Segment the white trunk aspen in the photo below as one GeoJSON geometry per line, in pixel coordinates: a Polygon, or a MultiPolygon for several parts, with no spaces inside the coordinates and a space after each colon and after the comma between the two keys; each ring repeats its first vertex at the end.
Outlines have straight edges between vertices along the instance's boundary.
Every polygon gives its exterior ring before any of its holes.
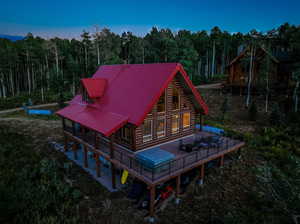
{"type": "Polygon", "coordinates": [[[56,43],[54,46],[55,51],[55,55],[56,67],[56,73],[58,74],[56,74],[58,78],[59,70],[59,66],[58,51],[56,43]]]}
{"type": "Polygon", "coordinates": [[[253,64],[254,50],[254,46],[252,46],[251,49],[250,64],[249,69],[248,84],[247,88],[247,92],[246,107],[249,107],[250,102],[251,88],[252,76],[253,64]]]}
{"type": "Polygon", "coordinates": [[[100,64],[100,51],[98,41],[97,39],[97,59],[98,67],[100,64]]]}
{"type": "Polygon", "coordinates": [[[30,95],[31,93],[31,79],[30,75],[29,60],[29,53],[27,49],[27,80],[28,84],[27,82],[28,86],[28,91],[30,95]]]}
{"type": "Polygon", "coordinates": [[[212,57],[211,72],[211,76],[212,78],[215,74],[215,52],[216,54],[215,50],[216,52],[215,45],[215,41],[213,41],[213,52],[212,57]]]}
{"type": "Polygon", "coordinates": [[[10,79],[10,84],[12,96],[16,95],[15,94],[15,91],[13,79],[13,73],[11,67],[10,69],[10,77],[9,75],[10,79]]]}
{"type": "Polygon", "coordinates": [[[143,45],[142,56],[142,64],[146,63],[145,62],[145,49],[143,45]]]}
{"type": "Polygon", "coordinates": [[[208,77],[208,69],[209,65],[208,56],[208,51],[207,49],[206,60],[205,70],[205,74],[206,80],[208,77]]]}
{"type": "Polygon", "coordinates": [[[0,83],[1,81],[2,90],[2,94],[3,98],[6,98],[7,97],[6,93],[6,89],[3,78],[1,78],[0,83]]]}
{"type": "Polygon", "coordinates": [[[36,74],[35,73],[33,63],[31,68],[32,70],[32,90],[35,91],[36,87],[36,83],[35,78],[36,74]]]}
{"type": "Polygon", "coordinates": [[[265,111],[267,114],[268,110],[269,96],[269,66],[267,66],[266,81],[266,92],[265,107],[265,111]]]}
{"type": "Polygon", "coordinates": [[[85,52],[85,70],[87,73],[88,61],[87,63],[88,59],[87,51],[87,47],[86,44],[84,48],[85,52]]]}
{"type": "Polygon", "coordinates": [[[48,92],[50,88],[50,81],[49,66],[48,58],[47,54],[45,54],[46,68],[46,76],[47,88],[48,92]]]}
{"type": "Polygon", "coordinates": [[[225,67],[226,61],[225,63],[226,58],[225,60],[226,46],[224,41],[224,46],[222,54],[222,63],[221,70],[221,74],[225,74],[225,67]]]}
{"type": "Polygon", "coordinates": [[[201,76],[202,60],[201,57],[198,63],[198,75],[201,76]]]}

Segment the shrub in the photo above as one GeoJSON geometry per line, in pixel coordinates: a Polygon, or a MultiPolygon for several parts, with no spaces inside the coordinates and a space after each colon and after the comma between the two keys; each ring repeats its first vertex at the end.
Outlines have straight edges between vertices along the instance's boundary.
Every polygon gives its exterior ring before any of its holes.
{"type": "Polygon", "coordinates": [[[252,121],[256,121],[258,112],[257,107],[255,102],[253,102],[253,104],[252,102],[248,111],[249,120],[252,121]]]}

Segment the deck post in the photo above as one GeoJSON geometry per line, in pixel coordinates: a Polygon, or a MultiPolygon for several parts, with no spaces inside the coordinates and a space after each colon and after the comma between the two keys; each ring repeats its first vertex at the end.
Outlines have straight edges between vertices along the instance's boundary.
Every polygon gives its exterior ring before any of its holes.
{"type": "Polygon", "coordinates": [[[83,152],[84,156],[84,167],[87,168],[88,168],[88,155],[87,148],[84,144],[83,152]]]}
{"type": "Polygon", "coordinates": [[[78,146],[76,142],[73,142],[72,148],[75,161],[76,159],[77,161],[78,157],[77,152],[78,146]]]}
{"type": "Polygon", "coordinates": [[[65,130],[66,129],[66,125],[65,118],[62,118],[62,122],[63,130],[65,130]]]}
{"type": "Polygon", "coordinates": [[[68,138],[66,134],[64,134],[64,151],[67,152],[68,150],[68,138]]]}
{"type": "Polygon", "coordinates": [[[220,158],[220,166],[221,168],[224,164],[224,156],[223,154],[220,158]]]}
{"type": "Polygon", "coordinates": [[[101,163],[99,159],[99,155],[98,152],[95,156],[96,164],[96,171],[97,177],[101,177],[101,163]]]}
{"type": "Polygon", "coordinates": [[[149,212],[150,218],[154,218],[154,214],[155,210],[154,206],[155,204],[155,184],[154,186],[150,186],[150,203],[149,210],[150,208],[149,212]]]}
{"type": "MultiPolygon", "coordinates": [[[[111,161],[111,168],[112,184],[112,188],[115,189],[116,187],[116,173],[115,166],[111,161]]],[[[110,156],[113,160],[114,156],[114,134],[112,134],[110,138],[110,156]]]]}
{"type": "Polygon", "coordinates": [[[180,202],[179,196],[180,192],[181,179],[181,175],[178,175],[176,178],[176,195],[175,204],[179,204],[180,202]]]}
{"type": "Polygon", "coordinates": [[[199,183],[201,186],[204,182],[205,169],[203,168],[205,168],[205,164],[202,164],[200,170],[200,178],[199,183]]]}

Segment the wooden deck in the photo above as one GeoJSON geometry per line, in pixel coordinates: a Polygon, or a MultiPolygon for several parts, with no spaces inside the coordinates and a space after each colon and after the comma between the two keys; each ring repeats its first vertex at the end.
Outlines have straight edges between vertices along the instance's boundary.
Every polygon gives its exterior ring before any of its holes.
{"type": "MultiPolygon", "coordinates": [[[[180,139],[159,145],[160,148],[174,154],[175,155],[175,159],[153,170],[146,169],[140,162],[135,159],[135,154],[136,153],[117,144],[114,144],[113,156],[111,155],[111,151],[108,138],[100,140],[99,144],[96,144],[95,136],[92,132],[84,135],[84,136],[80,133],[73,134],[71,130],[66,129],[64,132],[67,138],[84,145],[89,150],[102,156],[117,167],[128,170],[131,175],[141,180],[150,186],[154,186],[158,184],[166,181],[190,170],[196,167],[198,167],[212,160],[219,158],[221,159],[226,154],[239,149],[244,145],[244,143],[236,140],[230,139],[226,137],[221,137],[221,144],[216,147],[202,148],[191,152],[187,152],[179,150],[180,139]]],[[[193,143],[197,139],[213,135],[206,132],[199,132],[196,134],[182,138],[181,137],[183,144],[193,143]]],[[[143,150],[148,150],[152,148],[148,148],[143,150]]]]}

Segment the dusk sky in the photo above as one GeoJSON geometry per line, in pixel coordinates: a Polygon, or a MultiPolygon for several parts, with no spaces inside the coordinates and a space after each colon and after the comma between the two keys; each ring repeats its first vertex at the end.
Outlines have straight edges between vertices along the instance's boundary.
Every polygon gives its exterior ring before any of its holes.
{"type": "Polygon", "coordinates": [[[222,30],[226,30],[230,32],[247,32],[254,28],[263,32],[279,26],[285,22],[297,25],[300,25],[300,0],[231,0],[211,0],[207,1],[195,0],[172,0],[168,1],[158,0],[144,1],[130,0],[116,1],[86,0],[82,1],[72,0],[54,0],[48,1],[38,0],[21,0],[7,1],[1,0],[0,15],[0,34],[24,35],[29,32],[46,37],[58,36],[63,37],[78,37],[83,29],[90,31],[94,31],[93,26],[97,24],[100,28],[107,27],[113,31],[119,33],[123,31],[131,31],[138,35],[144,35],[154,26],[161,28],[170,28],[175,31],[182,29],[187,29],[192,31],[205,30],[209,30],[215,26],[219,26],[222,30]]]}

